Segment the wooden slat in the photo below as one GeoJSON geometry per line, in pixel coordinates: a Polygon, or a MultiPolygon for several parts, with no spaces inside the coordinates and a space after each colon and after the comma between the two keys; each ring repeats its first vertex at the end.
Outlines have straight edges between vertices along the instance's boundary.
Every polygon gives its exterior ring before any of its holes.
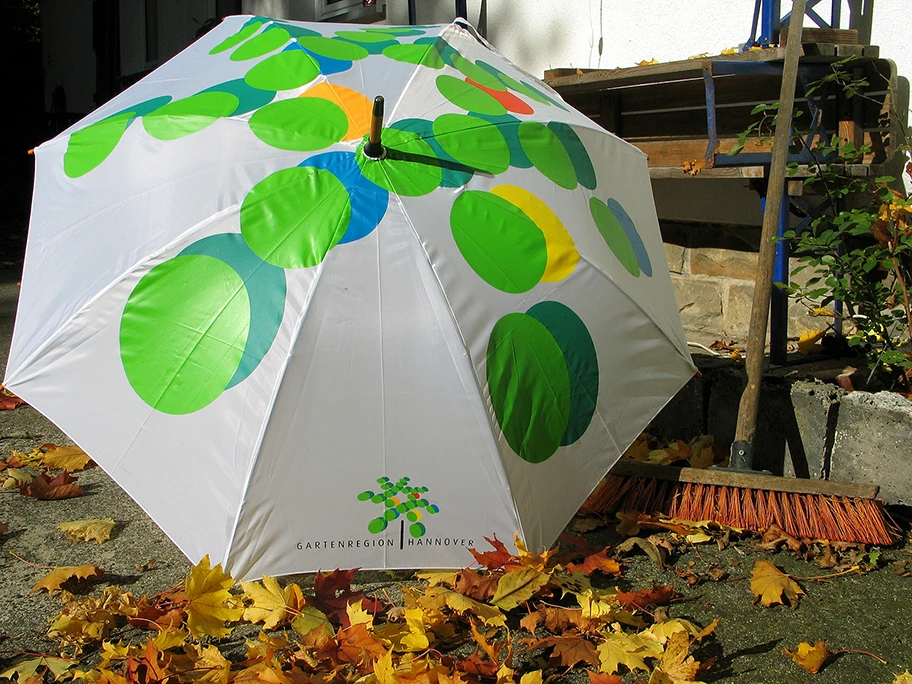
{"type": "Polygon", "coordinates": [[[880,488],[876,485],[830,482],[832,481],[781,477],[750,472],[712,469],[682,468],[630,461],[622,458],[611,470],[611,474],[632,477],[642,477],[672,481],[738,487],[757,490],[789,492],[804,494],[814,494],[861,499],[875,499],[880,488]]]}

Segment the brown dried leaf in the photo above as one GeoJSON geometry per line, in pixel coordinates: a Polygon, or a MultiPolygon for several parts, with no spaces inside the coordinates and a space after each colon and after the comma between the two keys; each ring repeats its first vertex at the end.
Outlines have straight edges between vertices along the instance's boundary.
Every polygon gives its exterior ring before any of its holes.
{"type": "Polygon", "coordinates": [[[642,589],[637,591],[627,592],[617,592],[617,600],[621,606],[628,610],[640,610],[647,609],[651,610],[650,606],[656,606],[667,605],[679,596],[675,590],[669,586],[653,584],[650,589],[642,589]]]}
{"type": "Polygon", "coordinates": [[[621,576],[621,565],[615,560],[607,556],[607,547],[598,552],[587,556],[581,564],[570,563],[566,566],[568,571],[572,572],[581,572],[588,575],[596,571],[600,571],[606,574],[617,576],[621,576]]]}
{"type": "Polygon", "coordinates": [[[469,568],[460,571],[457,575],[454,588],[457,592],[474,599],[481,601],[486,601],[494,596],[497,589],[499,578],[497,575],[489,575],[485,576],[469,568]]]}
{"type": "Polygon", "coordinates": [[[52,479],[43,473],[26,484],[19,487],[20,494],[43,500],[58,500],[77,497],[83,495],[83,489],[75,483],[76,479],[69,475],[68,471],[63,471],[52,479]]]}
{"type": "Polygon", "coordinates": [[[522,641],[531,649],[553,647],[551,658],[559,659],[562,667],[571,667],[581,662],[591,665],[596,668],[600,667],[599,656],[595,646],[591,642],[579,635],[569,633],[559,636],[554,636],[536,640],[530,639],[522,641]]]}

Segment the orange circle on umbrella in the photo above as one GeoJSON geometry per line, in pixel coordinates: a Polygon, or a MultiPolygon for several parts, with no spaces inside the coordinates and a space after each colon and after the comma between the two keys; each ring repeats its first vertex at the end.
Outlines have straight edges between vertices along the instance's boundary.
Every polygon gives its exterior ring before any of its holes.
{"type": "Polygon", "coordinates": [[[371,119],[372,101],[359,92],[342,86],[323,81],[318,83],[301,93],[299,97],[316,97],[328,100],[338,105],[344,112],[350,125],[342,140],[352,140],[362,137],[369,132],[371,119]]]}

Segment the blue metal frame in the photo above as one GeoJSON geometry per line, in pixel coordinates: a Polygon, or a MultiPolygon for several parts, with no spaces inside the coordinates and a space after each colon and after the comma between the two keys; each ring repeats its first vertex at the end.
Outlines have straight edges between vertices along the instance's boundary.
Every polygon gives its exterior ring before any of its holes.
{"type": "MultiPolygon", "coordinates": [[[[753,47],[768,47],[772,44],[778,43],[778,36],[780,29],[787,26],[791,18],[791,12],[781,15],[781,0],[756,0],[750,38],[744,44],[742,51],[746,51],[753,47]],[[760,26],[759,37],[757,34],[758,22],[760,26]]],[[[827,28],[839,28],[841,21],[841,0],[831,0],[831,20],[827,23],[814,9],[822,0],[807,0],[805,13],[818,27],[827,28]]]]}

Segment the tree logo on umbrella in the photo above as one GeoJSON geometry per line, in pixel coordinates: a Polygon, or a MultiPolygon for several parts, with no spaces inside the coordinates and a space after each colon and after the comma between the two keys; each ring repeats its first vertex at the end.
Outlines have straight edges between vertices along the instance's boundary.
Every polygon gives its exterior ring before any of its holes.
{"type": "Polygon", "coordinates": [[[410,535],[414,538],[422,538],[426,532],[426,527],[423,521],[426,517],[438,513],[440,509],[425,498],[428,488],[423,486],[410,486],[410,477],[403,477],[394,483],[387,477],[382,477],[377,480],[380,491],[366,490],[357,495],[358,501],[369,501],[385,508],[382,514],[368,522],[368,531],[375,535],[385,531],[390,523],[402,517],[410,523],[408,529],[410,535]]]}

